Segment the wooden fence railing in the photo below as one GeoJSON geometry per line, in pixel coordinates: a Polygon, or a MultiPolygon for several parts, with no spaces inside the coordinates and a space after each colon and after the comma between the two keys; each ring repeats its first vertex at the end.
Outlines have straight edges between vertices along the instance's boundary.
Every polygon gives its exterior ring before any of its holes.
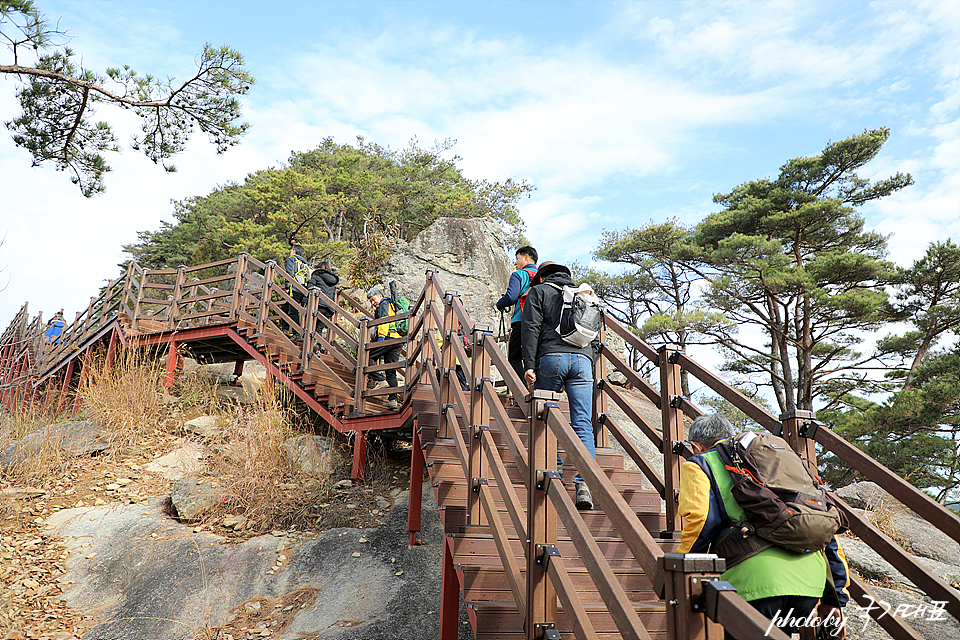
{"type": "Polygon", "coordinates": [[[5,364],[0,380],[27,396],[27,385],[37,386],[50,372],[113,322],[120,322],[127,337],[164,333],[176,333],[195,328],[240,322],[256,328],[256,335],[269,334],[273,342],[282,344],[286,353],[297,353],[295,372],[320,374],[326,382],[339,388],[345,398],[351,399],[353,413],[363,413],[370,398],[406,391],[402,386],[368,391],[364,384],[367,374],[396,368],[402,375],[407,363],[370,365],[369,355],[372,348],[406,343],[406,338],[372,344],[369,331],[382,323],[398,320],[371,320],[372,310],[342,289],[333,301],[316,289],[308,290],[272,261],[265,263],[243,253],[239,258],[177,269],[145,269],[131,261],[124,276],[109,282],[98,297],[91,298],[88,305],[64,328],[57,341],[46,341],[41,315],[29,320],[26,304],[2,334],[0,353],[5,364]],[[13,353],[29,355],[8,364],[13,353]],[[320,312],[321,306],[333,311],[332,317],[320,312]]]}
{"type": "MultiPolygon", "coordinates": [[[[618,533],[648,576],[663,572],[670,638],[702,637],[703,630],[717,620],[740,637],[762,637],[768,622],[744,601],[716,581],[724,566],[717,557],[665,554],[573,432],[553,393],[528,391],[485,326],[473,323],[457,292],[444,289],[437,272],[426,272],[425,286],[408,313],[409,335],[395,342],[406,346],[406,359],[395,365],[370,365],[371,330],[380,323],[401,319],[375,320],[364,302],[341,290],[333,301],[317,290],[308,290],[275,264],[245,256],[190,268],[146,270],[131,262],[124,276],[109,283],[67,327],[56,343],[45,342],[40,315],[30,321],[25,304],[0,337],[0,406],[13,409],[27,397],[15,382],[29,379],[34,384],[112,323],[119,322],[128,336],[153,334],[235,322],[278,340],[297,359],[289,364],[301,373],[320,372],[340,384],[356,415],[363,414],[370,399],[389,393],[412,393],[419,383],[428,383],[438,407],[440,437],[453,439],[462,471],[474,490],[468,493],[468,523],[490,526],[517,608],[523,614],[530,638],[556,620],[558,601],[573,621],[578,638],[595,637],[589,618],[556,551],[558,522],[563,524],[624,638],[649,637],[580,515],[556,478],[556,452],[559,443],[588,483],[618,533]],[[516,430],[494,387],[498,375],[521,405],[530,426],[526,442],[516,430]],[[489,433],[496,424],[511,459],[521,471],[528,500],[524,504],[506,474],[505,461],[489,433]],[[525,550],[525,567],[517,566],[494,501],[502,501],[525,550]],[[366,375],[393,366],[404,374],[404,384],[391,389],[367,390],[366,375]],[[693,608],[692,575],[707,585],[706,605],[693,608]],[[465,393],[456,381],[458,367],[470,382],[465,393]],[[472,357],[465,351],[460,332],[468,336],[472,357]],[[319,312],[321,303],[334,311],[331,319],[319,312]]],[[[675,538],[681,527],[676,500],[681,462],[693,453],[684,440],[684,421],[703,412],[679,391],[681,371],[686,371],[770,431],[782,435],[814,469],[818,444],[855,468],[953,539],[960,541],[960,519],[814,419],[813,413],[796,411],[777,418],[673,346],[654,349],[608,315],[603,330],[617,334],[659,370],[659,389],[627,365],[622,355],[604,343],[596,367],[593,420],[597,442],[604,446],[613,435],[666,503],[666,529],[659,538],[675,538]],[[616,404],[663,455],[663,474],[658,472],[606,410],[610,403],[616,404]],[[631,406],[621,388],[609,381],[613,368],[661,410],[661,425],[651,424],[631,406]]],[[[960,600],[956,591],[844,504],[853,532],[935,600],[946,601],[946,610],[960,619],[960,600]]],[[[902,619],[871,609],[880,624],[897,639],[918,637],[902,619]]],[[[872,592],[855,576],[850,591],[861,602],[872,592]]]]}

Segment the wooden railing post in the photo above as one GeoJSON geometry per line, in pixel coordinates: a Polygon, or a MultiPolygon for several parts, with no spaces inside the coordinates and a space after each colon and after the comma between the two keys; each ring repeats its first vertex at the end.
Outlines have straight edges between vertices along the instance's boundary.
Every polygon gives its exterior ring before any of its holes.
{"type": "Polygon", "coordinates": [[[814,412],[805,410],[792,410],[781,414],[779,418],[783,429],[782,436],[807,464],[811,471],[818,475],[816,448],[814,439],[816,425],[814,412]]]}
{"type": "Polygon", "coordinates": [[[233,322],[238,319],[243,301],[242,291],[247,267],[247,258],[248,254],[243,252],[239,255],[237,260],[230,305],[230,317],[233,322]]]}
{"type": "Polygon", "coordinates": [[[680,348],[676,345],[665,345],[659,349],[660,391],[664,465],[664,498],[666,505],[666,533],[681,531],[681,524],[678,508],[679,479],[681,458],[672,451],[675,442],[684,440],[684,426],[682,409],[673,399],[681,395],[680,369],[674,356],[680,348]]]}
{"type": "Polygon", "coordinates": [[[706,607],[703,598],[703,582],[718,580],[725,569],[725,560],[713,554],[694,554],[666,553],[657,560],[664,573],[664,588],[666,605],[667,637],[673,640],[721,640],[724,636],[724,629],[705,615],[706,607]]]}
{"type": "Polygon", "coordinates": [[[469,428],[471,436],[469,443],[469,473],[471,490],[468,494],[468,525],[487,525],[486,518],[479,500],[481,487],[480,482],[488,476],[481,441],[483,430],[489,429],[489,410],[483,397],[479,380],[490,375],[490,358],[483,348],[483,342],[491,335],[489,326],[483,325],[475,325],[471,337],[471,345],[472,359],[469,365],[470,372],[468,377],[470,408],[469,428]]]}
{"type": "Polygon", "coordinates": [[[134,313],[131,319],[131,329],[134,333],[139,330],[139,320],[142,313],[142,305],[148,277],[150,269],[144,269],[141,278],[140,286],[136,303],[135,304],[134,313]]]}
{"type": "Polygon", "coordinates": [[[265,324],[269,310],[272,284],[275,276],[276,263],[273,261],[268,261],[264,270],[263,283],[260,300],[260,305],[258,313],[257,331],[258,335],[263,335],[265,330],[265,324]]]}
{"type": "MultiPolygon", "coordinates": [[[[601,355],[597,358],[594,375],[593,402],[592,418],[596,447],[609,447],[608,429],[601,422],[600,417],[607,413],[607,398],[601,389],[600,381],[607,378],[607,365],[606,358],[601,355]]],[[[605,323],[601,323],[599,337],[601,344],[606,344],[606,330],[605,323]]]]}
{"type": "Polygon", "coordinates": [[[453,307],[453,298],[459,295],[457,291],[447,291],[443,302],[444,314],[443,319],[441,361],[438,366],[441,374],[440,384],[441,392],[441,401],[445,404],[454,404],[454,395],[451,389],[451,375],[456,361],[455,354],[452,344],[452,336],[455,330],[457,319],[453,307]]]}
{"type": "Polygon", "coordinates": [[[315,338],[314,333],[316,330],[319,299],[319,290],[310,290],[307,297],[303,316],[301,319],[301,323],[303,330],[303,341],[301,345],[301,362],[300,367],[301,371],[309,370],[310,360],[314,350],[315,338]]]}
{"type": "Polygon", "coordinates": [[[366,318],[360,318],[358,328],[357,367],[355,380],[354,401],[354,413],[361,414],[365,411],[365,402],[364,393],[366,389],[366,379],[367,381],[366,369],[369,365],[370,360],[368,346],[370,339],[370,330],[368,326],[369,320],[366,318]]]}
{"type": "Polygon", "coordinates": [[[186,276],[186,265],[180,265],[177,270],[177,274],[168,312],[167,326],[168,330],[175,330],[181,301],[183,292],[183,287],[186,276]]]}
{"type": "Polygon", "coordinates": [[[547,483],[552,480],[548,474],[556,474],[557,452],[557,439],[547,425],[545,413],[549,410],[559,411],[559,394],[536,389],[532,394],[528,414],[531,418],[528,453],[527,503],[526,588],[526,616],[524,628],[527,640],[533,640],[542,636],[546,630],[556,623],[557,607],[556,591],[547,573],[546,553],[548,548],[557,546],[557,512],[546,492],[547,483]]]}
{"type": "Polygon", "coordinates": [[[96,297],[90,297],[84,320],[80,331],[81,341],[85,338],[89,331],[91,326],[92,320],[94,302],[96,301],[96,297]]]}
{"type": "Polygon", "coordinates": [[[129,303],[131,297],[135,266],[135,261],[131,260],[128,264],[127,270],[123,280],[123,292],[120,301],[120,313],[130,309],[129,303]]]}

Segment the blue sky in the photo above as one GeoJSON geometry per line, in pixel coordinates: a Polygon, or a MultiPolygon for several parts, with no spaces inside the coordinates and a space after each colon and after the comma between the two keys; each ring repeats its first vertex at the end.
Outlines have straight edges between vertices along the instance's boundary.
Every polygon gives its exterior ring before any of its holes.
{"type": "MultiPolygon", "coordinates": [[[[25,299],[46,318],[63,306],[71,319],[124,258],[120,246],[172,217],[172,201],[202,194],[259,169],[284,163],[291,151],[313,149],[324,136],[351,143],[357,135],[394,148],[452,137],[469,178],[529,180],[538,190],[520,205],[530,238],[545,259],[586,262],[603,229],[620,229],[675,217],[691,226],[716,209],[711,196],[749,180],[774,176],[786,159],[817,154],[828,142],[886,125],[892,137],[863,177],[883,178],[897,171],[912,172],[917,185],[862,210],[871,228],[890,234],[890,258],[904,265],[921,256],[929,241],[960,235],[960,1],[835,2],[483,2],[165,1],[40,1],[39,8],[71,34],[71,44],[91,70],[126,64],[143,73],[188,77],[204,41],[241,50],[257,82],[244,100],[244,117],[253,126],[241,145],[220,156],[199,137],[176,160],[178,173],[168,174],[131,150],[109,158],[108,193],[85,200],[62,172],[30,166],[30,157],[0,130],[0,279],[0,327],[5,327],[25,299]]],[[[0,77],[0,120],[17,117],[13,78],[0,77]]],[[[137,125],[119,112],[118,136],[125,141],[137,125]]]]}

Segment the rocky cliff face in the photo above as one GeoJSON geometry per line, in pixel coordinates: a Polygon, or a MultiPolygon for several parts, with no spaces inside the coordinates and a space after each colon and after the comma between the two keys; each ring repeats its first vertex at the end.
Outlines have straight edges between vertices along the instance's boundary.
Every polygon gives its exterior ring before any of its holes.
{"type": "Polygon", "coordinates": [[[444,288],[459,292],[470,315],[475,322],[489,325],[496,334],[499,324],[499,314],[493,306],[504,292],[512,269],[507,255],[503,233],[497,221],[491,218],[470,219],[442,218],[423,231],[411,243],[399,243],[388,261],[383,273],[384,284],[396,279],[399,292],[410,298],[411,304],[424,285],[426,270],[436,270],[444,288]]]}

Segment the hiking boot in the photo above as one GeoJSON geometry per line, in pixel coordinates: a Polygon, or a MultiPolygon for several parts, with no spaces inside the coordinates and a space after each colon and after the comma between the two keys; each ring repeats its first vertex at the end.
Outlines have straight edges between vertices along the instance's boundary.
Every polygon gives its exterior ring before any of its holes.
{"type": "Polygon", "coordinates": [[[397,410],[399,407],[399,403],[397,399],[392,399],[388,400],[387,405],[388,409],[393,410],[397,410]]]}
{"type": "Polygon", "coordinates": [[[386,388],[390,385],[384,380],[382,381],[376,381],[376,382],[371,388],[371,390],[377,390],[386,388]]]}
{"type": "Polygon", "coordinates": [[[576,485],[576,496],[575,505],[578,510],[592,510],[593,508],[592,495],[586,483],[580,483],[576,485]]]}

